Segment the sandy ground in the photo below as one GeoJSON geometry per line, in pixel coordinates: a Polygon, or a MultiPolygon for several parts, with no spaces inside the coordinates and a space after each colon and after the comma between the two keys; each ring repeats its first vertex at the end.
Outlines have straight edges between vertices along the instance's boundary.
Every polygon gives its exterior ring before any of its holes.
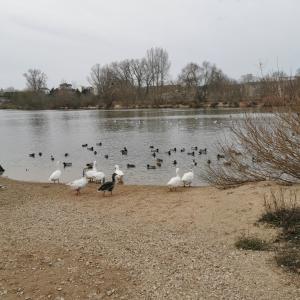
{"type": "Polygon", "coordinates": [[[263,210],[263,194],[270,189],[270,184],[253,184],[234,189],[223,191],[212,188],[183,188],[177,192],[170,192],[164,187],[138,186],[118,186],[113,196],[104,197],[96,191],[96,185],[90,184],[78,198],[67,186],[58,184],[26,183],[0,178],[0,182],[9,188],[0,191],[0,299],[184,299],[300,299],[300,285],[296,282],[299,278],[286,273],[275,265],[272,252],[243,251],[235,249],[234,242],[243,233],[255,234],[270,241],[276,237],[276,230],[260,225],[254,225],[263,210]]]}

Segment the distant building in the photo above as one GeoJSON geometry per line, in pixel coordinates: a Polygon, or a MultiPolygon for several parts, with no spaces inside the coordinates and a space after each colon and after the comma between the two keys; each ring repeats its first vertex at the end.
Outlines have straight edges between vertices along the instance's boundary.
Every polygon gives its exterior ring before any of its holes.
{"type": "Polygon", "coordinates": [[[64,82],[66,83],[61,83],[59,86],[59,90],[67,91],[71,91],[73,90],[72,86],[73,85],[68,83],[64,82]]]}

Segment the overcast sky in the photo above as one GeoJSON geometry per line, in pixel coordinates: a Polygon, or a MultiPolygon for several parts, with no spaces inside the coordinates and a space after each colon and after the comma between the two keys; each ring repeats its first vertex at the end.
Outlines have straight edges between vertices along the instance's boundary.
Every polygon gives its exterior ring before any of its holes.
{"type": "Polygon", "coordinates": [[[215,63],[227,74],[234,78],[239,78],[241,74],[250,73],[257,74],[259,60],[263,63],[266,70],[277,69],[277,60],[279,67],[290,73],[300,67],[300,0],[294,0],[105,0],[0,0],[0,88],[12,86],[22,89],[26,86],[22,74],[30,68],[39,68],[48,75],[48,87],[56,86],[63,80],[75,83],[79,86],[87,84],[86,78],[92,65],[96,63],[104,64],[117,60],[142,57],[148,48],[155,46],[164,47],[168,52],[172,63],[171,76],[176,79],[177,74],[185,64],[191,61],[200,63],[205,60],[215,63]]]}

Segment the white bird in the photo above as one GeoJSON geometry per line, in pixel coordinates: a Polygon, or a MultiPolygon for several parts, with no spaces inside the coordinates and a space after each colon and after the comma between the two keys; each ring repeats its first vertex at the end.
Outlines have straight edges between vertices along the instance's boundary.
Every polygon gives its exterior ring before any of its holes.
{"type": "Polygon", "coordinates": [[[116,178],[119,183],[123,183],[123,180],[124,174],[122,170],[121,171],[118,165],[115,165],[115,173],[117,174],[116,177],[116,178]]]}
{"type": "Polygon", "coordinates": [[[94,182],[99,182],[103,184],[105,180],[105,174],[102,172],[99,171],[95,173],[93,179],[96,181],[94,182]]]}
{"type": "Polygon", "coordinates": [[[190,169],[190,171],[183,174],[183,175],[181,179],[185,187],[186,186],[191,186],[192,183],[194,178],[194,174],[193,169],[190,169]]]}
{"type": "Polygon", "coordinates": [[[59,163],[61,162],[57,161],[58,169],[56,170],[50,175],[49,180],[50,181],[54,183],[57,181],[59,184],[59,180],[60,178],[62,173],[59,167],[59,163]]]}
{"type": "Polygon", "coordinates": [[[93,180],[95,175],[96,175],[97,171],[96,166],[96,161],[93,162],[93,166],[92,170],[90,170],[86,171],[85,175],[88,180],[91,181],[93,180]]]}
{"type": "Polygon", "coordinates": [[[73,181],[67,184],[68,185],[72,188],[70,189],[76,190],[78,196],[79,194],[81,189],[82,189],[87,185],[88,181],[86,177],[86,173],[84,171],[83,173],[83,177],[79,179],[73,181]]]}
{"type": "Polygon", "coordinates": [[[167,184],[167,185],[171,191],[173,188],[175,191],[177,187],[182,185],[182,181],[180,176],[179,175],[179,168],[176,168],[176,176],[171,178],[167,184]]]}

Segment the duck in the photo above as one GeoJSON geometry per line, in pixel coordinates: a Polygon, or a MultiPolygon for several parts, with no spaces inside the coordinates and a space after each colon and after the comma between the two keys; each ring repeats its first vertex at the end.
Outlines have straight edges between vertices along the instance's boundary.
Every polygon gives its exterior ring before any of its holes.
{"type": "Polygon", "coordinates": [[[94,177],[97,172],[96,165],[96,161],[94,161],[93,164],[92,170],[89,170],[85,172],[85,176],[87,180],[91,182],[92,180],[93,182],[94,177]]]}
{"type": "Polygon", "coordinates": [[[179,168],[176,168],[176,176],[171,178],[167,184],[167,186],[168,186],[170,190],[176,190],[176,188],[182,185],[182,181],[180,176],[179,175],[179,168]]]}
{"type": "Polygon", "coordinates": [[[219,154],[217,154],[217,160],[224,159],[225,159],[225,155],[219,154]]]}
{"type": "Polygon", "coordinates": [[[197,163],[194,158],[193,161],[194,166],[197,166],[197,163]]]}
{"type": "Polygon", "coordinates": [[[198,148],[197,146],[193,146],[192,145],[191,150],[196,150],[197,152],[198,148]]]}
{"type": "Polygon", "coordinates": [[[30,152],[29,157],[35,158],[35,153],[31,153],[30,152]]]}
{"type": "Polygon", "coordinates": [[[156,169],[156,166],[154,166],[147,164],[147,169],[156,169]]]}
{"type": "Polygon", "coordinates": [[[207,161],[208,166],[209,165],[211,164],[211,160],[209,158],[207,161]]]}
{"type": "Polygon", "coordinates": [[[82,147],[87,147],[89,145],[87,144],[82,144],[82,147]]]}
{"type": "Polygon", "coordinates": [[[193,181],[194,177],[194,173],[192,167],[189,172],[184,173],[181,179],[183,183],[184,187],[187,186],[189,186],[190,187],[193,181]]]}
{"type": "Polygon", "coordinates": [[[98,142],[100,143],[96,143],[97,146],[102,146],[102,142],[98,142]]]}
{"type": "Polygon", "coordinates": [[[207,148],[203,148],[205,149],[199,149],[199,155],[206,154],[207,154],[207,148]]]}
{"type": "Polygon", "coordinates": [[[163,161],[163,159],[157,158],[156,161],[160,163],[164,162],[163,161]]]}
{"type": "Polygon", "coordinates": [[[115,165],[115,171],[114,173],[116,174],[116,178],[118,182],[119,183],[123,183],[123,180],[124,174],[122,170],[120,170],[119,165],[115,165]]]}
{"type": "Polygon", "coordinates": [[[0,164],[0,173],[4,173],[5,171],[5,170],[0,164]]]}
{"type": "Polygon", "coordinates": [[[57,182],[59,183],[59,179],[60,179],[62,173],[59,167],[60,162],[58,161],[57,160],[58,169],[56,170],[50,175],[49,180],[50,181],[54,183],[57,182]]]}
{"type": "Polygon", "coordinates": [[[73,166],[72,165],[72,162],[63,162],[63,164],[64,168],[69,167],[73,166]]]}
{"type": "Polygon", "coordinates": [[[115,185],[115,178],[117,175],[118,174],[114,173],[112,175],[112,181],[110,182],[105,182],[98,188],[98,192],[103,191],[103,196],[105,196],[105,192],[107,191],[111,192],[111,196],[115,185]]]}
{"type": "Polygon", "coordinates": [[[97,151],[94,151],[94,155],[97,155],[97,151]]]}
{"type": "Polygon", "coordinates": [[[162,166],[161,162],[156,162],[156,164],[159,168],[160,167],[162,166]]]}
{"type": "Polygon", "coordinates": [[[42,152],[40,152],[37,154],[41,157],[42,156],[42,152]]]}
{"type": "Polygon", "coordinates": [[[177,161],[175,159],[173,162],[173,165],[177,165],[177,161]]]}
{"type": "Polygon", "coordinates": [[[128,153],[128,151],[126,147],[124,147],[121,151],[122,156],[123,155],[127,155],[128,153]]]}
{"type": "Polygon", "coordinates": [[[137,167],[133,164],[129,164],[128,162],[127,167],[128,168],[134,168],[137,167]]]}
{"type": "Polygon", "coordinates": [[[155,159],[156,156],[156,153],[154,153],[156,152],[152,153],[152,155],[155,159]]]}
{"type": "Polygon", "coordinates": [[[171,150],[170,150],[166,152],[170,157],[171,154],[171,150]]]}
{"type": "Polygon", "coordinates": [[[67,157],[70,155],[67,153],[65,153],[64,156],[67,157]]]}
{"type": "Polygon", "coordinates": [[[181,149],[180,150],[181,153],[185,152],[185,148],[183,148],[181,149]]]}
{"type": "Polygon", "coordinates": [[[93,167],[93,163],[87,163],[86,166],[87,169],[92,169],[93,167]]]}
{"type": "Polygon", "coordinates": [[[107,155],[104,155],[104,158],[107,159],[109,158],[109,155],[105,154],[107,155]]]}
{"type": "Polygon", "coordinates": [[[195,156],[195,152],[193,150],[192,152],[188,152],[187,155],[195,156]]]}
{"type": "Polygon", "coordinates": [[[87,147],[87,150],[92,151],[94,151],[94,147],[93,146],[91,147],[87,147]]]}
{"type": "Polygon", "coordinates": [[[149,146],[150,149],[154,149],[154,146],[152,145],[149,146]]]}
{"type": "Polygon", "coordinates": [[[52,154],[50,158],[52,162],[53,161],[55,160],[52,154]]]}
{"type": "Polygon", "coordinates": [[[67,185],[71,187],[71,189],[75,190],[76,191],[76,195],[78,195],[80,194],[80,190],[84,188],[87,185],[88,181],[86,177],[86,173],[84,168],[83,173],[83,177],[79,179],[73,181],[67,184],[67,185]]]}

